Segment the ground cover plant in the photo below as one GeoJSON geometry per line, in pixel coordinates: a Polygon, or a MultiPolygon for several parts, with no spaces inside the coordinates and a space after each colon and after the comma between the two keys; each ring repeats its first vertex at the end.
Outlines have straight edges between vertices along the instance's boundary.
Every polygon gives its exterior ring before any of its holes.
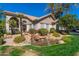
{"type": "Polygon", "coordinates": [[[14,42],[16,43],[20,43],[24,41],[25,41],[25,37],[23,36],[17,36],[16,38],[15,36],[14,42]]]}
{"type": "Polygon", "coordinates": [[[43,36],[48,34],[48,30],[44,28],[42,28],[38,30],[38,33],[43,36]]]}

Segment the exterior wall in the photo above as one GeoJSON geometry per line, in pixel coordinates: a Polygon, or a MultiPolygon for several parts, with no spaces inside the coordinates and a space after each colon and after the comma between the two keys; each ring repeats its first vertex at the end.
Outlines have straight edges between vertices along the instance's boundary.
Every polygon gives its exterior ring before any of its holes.
{"type": "Polygon", "coordinates": [[[41,24],[40,23],[36,23],[38,24],[35,24],[34,28],[37,30],[41,28],[41,24]]]}
{"type": "Polygon", "coordinates": [[[59,26],[59,30],[66,30],[66,28],[59,26]]]}
{"type": "MultiPolygon", "coordinates": [[[[6,16],[6,30],[7,32],[11,32],[9,25],[9,22],[8,22],[12,16],[6,16]]],[[[32,22],[27,19],[22,19],[22,21],[26,21],[26,30],[27,32],[30,28],[30,24],[32,24],[32,22]]],[[[17,18],[19,21],[19,28],[18,28],[20,32],[20,20],[21,19],[17,18]]],[[[32,25],[32,27],[33,27],[33,26],[32,25]]]]}
{"type": "Polygon", "coordinates": [[[33,26],[32,22],[27,19],[22,19],[22,21],[26,21],[26,31],[30,31],[28,30],[33,27],[33,26]]]}
{"type": "MultiPolygon", "coordinates": [[[[50,30],[50,28],[52,28],[56,29],[56,24],[52,25],[53,24],[49,24],[48,27],[47,29],[46,27],[46,26],[45,24],[43,28],[46,28],[46,29],[50,30]]],[[[39,24],[35,24],[35,29],[37,30],[43,27],[40,26],[43,24],[37,23],[39,24]]]]}
{"type": "Polygon", "coordinates": [[[51,17],[50,16],[46,18],[41,21],[39,22],[41,23],[50,24],[55,21],[51,18],[53,17],[51,17]]]}
{"type": "Polygon", "coordinates": [[[12,16],[6,16],[6,30],[7,32],[11,32],[9,27],[9,23],[8,22],[11,17],[12,16]]]}
{"type": "MultiPolygon", "coordinates": [[[[27,19],[22,19],[22,21],[26,21],[26,31],[29,31],[30,28],[33,28],[37,30],[41,28],[42,28],[42,23],[43,25],[44,23],[44,27],[43,28],[45,28],[49,30],[51,29],[49,28],[55,28],[56,30],[56,24],[52,25],[52,21],[53,22],[55,21],[50,17],[48,17],[44,19],[43,20],[36,24],[32,24],[32,22],[27,19]],[[47,26],[47,24],[48,24],[48,25],[47,26]]],[[[8,22],[12,16],[6,16],[6,30],[7,32],[11,32],[11,31],[9,27],[9,23],[8,22]]],[[[18,28],[20,32],[20,20],[21,19],[17,18],[19,21],[19,28],[18,28]]]]}
{"type": "Polygon", "coordinates": [[[35,23],[35,28],[36,30],[41,29],[39,28],[45,28],[49,30],[51,29],[49,28],[53,28],[56,29],[56,24],[52,25],[52,21],[53,22],[55,21],[50,17],[44,19],[43,20],[36,24],[35,23]],[[44,26],[42,27],[42,24],[44,24],[44,26]],[[47,25],[45,24],[48,24],[48,27],[46,27],[47,25]]]}
{"type": "MultiPolygon", "coordinates": [[[[6,30],[9,34],[11,31],[9,25],[9,21],[11,17],[14,17],[12,16],[6,16],[6,30]]],[[[19,25],[19,28],[18,28],[20,32],[20,24],[19,25]]],[[[17,18],[18,20],[20,19],[18,18],[17,18]]],[[[20,21],[18,22],[20,23],[20,21]]]]}

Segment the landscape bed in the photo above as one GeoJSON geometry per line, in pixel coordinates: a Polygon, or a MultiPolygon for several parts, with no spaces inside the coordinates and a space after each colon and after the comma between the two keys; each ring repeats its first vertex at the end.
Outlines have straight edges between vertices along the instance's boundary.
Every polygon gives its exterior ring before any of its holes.
{"type": "MultiPolygon", "coordinates": [[[[39,53],[40,56],[74,56],[76,53],[79,52],[79,38],[78,35],[72,35],[72,36],[70,36],[71,42],[68,42],[64,44],[51,45],[51,46],[34,46],[34,45],[30,45],[30,46],[22,46],[20,48],[21,48],[25,50],[26,49],[27,50],[27,49],[31,49],[39,53]]],[[[4,52],[6,52],[7,50],[5,50],[11,47],[14,48],[12,49],[13,52],[10,51],[9,53],[9,55],[12,55],[12,56],[19,56],[22,55],[24,53],[24,51],[22,52],[20,50],[19,51],[17,49],[15,49],[16,47],[12,47],[12,46],[0,46],[0,55],[1,55],[1,53],[4,54],[4,52]],[[18,51],[18,53],[20,53],[20,54],[17,54],[16,51],[13,50],[17,50],[18,51]],[[13,53],[14,53],[14,54],[13,53]],[[16,53],[16,54],[15,53],[16,53]]],[[[19,48],[18,48],[19,49],[19,48]]]]}

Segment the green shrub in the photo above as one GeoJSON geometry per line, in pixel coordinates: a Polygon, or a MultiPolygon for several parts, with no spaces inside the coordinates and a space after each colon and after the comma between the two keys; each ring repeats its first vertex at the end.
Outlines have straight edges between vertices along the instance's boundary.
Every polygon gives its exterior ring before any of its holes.
{"type": "Polygon", "coordinates": [[[60,36],[60,34],[56,32],[55,33],[54,31],[53,36],[58,37],[60,36]]]}
{"type": "Polygon", "coordinates": [[[29,28],[29,33],[32,34],[38,33],[37,32],[35,29],[31,28],[30,30],[29,28]]]}
{"type": "Polygon", "coordinates": [[[13,49],[10,53],[11,56],[18,56],[22,55],[25,51],[24,49],[13,49]]]}
{"type": "Polygon", "coordinates": [[[21,32],[17,29],[18,30],[14,30],[14,34],[20,34],[21,32]]]}
{"type": "Polygon", "coordinates": [[[50,31],[50,33],[53,33],[57,31],[53,28],[51,28],[50,31]]]}
{"type": "Polygon", "coordinates": [[[66,43],[73,41],[71,40],[72,38],[67,36],[63,36],[62,39],[63,40],[65,41],[63,42],[68,42],[66,43]]]}
{"type": "Polygon", "coordinates": [[[11,33],[10,32],[6,32],[7,35],[11,35],[11,33]]]}
{"type": "Polygon", "coordinates": [[[4,33],[0,31],[0,37],[4,35],[4,33]]]}
{"type": "Polygon", "coordinates": [[[0,45],[4,44],[4,38],[0,38],[0,45]]]}
{"type": "Polygon", "coordinates": [[[48,34],[48,30],[43,28],[42,28],[38,30],[38,33],[43,36],[48,34]]]}
{"type": "Polygon", "coordinates": [[[5,52],[6,50],[7,49],[11,46],[0,46],[0,50],[1,52],[5,52]]]}
{"type": "Polygon", "coordinates": [[[18,36],[14,38],[14,42],[16,43],[20,43],[24,41],[25,41],[25,37],[23,36],[18,36]]]}

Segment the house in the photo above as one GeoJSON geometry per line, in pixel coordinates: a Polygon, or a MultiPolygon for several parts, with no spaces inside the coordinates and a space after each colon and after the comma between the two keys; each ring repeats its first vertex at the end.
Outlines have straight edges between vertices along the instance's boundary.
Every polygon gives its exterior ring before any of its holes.
{"type": "MultiPolygon", "coordinates": [[[[55,18],[53,14],[50,13],[46,15],[41,17],[37,17],[25,14],[23,14],[22,21],[22,26],[23,32],[28,32],[29,30],[29,29],[33,28],[37,30],[41,28],[45,28],[49,30],[51,29],[49,28],[53,28],[56,29],[57,20],[55,18]]],[[[17,24],[16,28],[14,29],[18,29],[16,30],[20,31],[20,25],[21,21],[20,23],[20,18],[15,15],[18,15],[18,13],[16,13],[8,11],[4,11],[6,16],[6,30],[7,32],[11,32],[11,29],[9,24],[9,20],[16,20],[17,24]]]]}

